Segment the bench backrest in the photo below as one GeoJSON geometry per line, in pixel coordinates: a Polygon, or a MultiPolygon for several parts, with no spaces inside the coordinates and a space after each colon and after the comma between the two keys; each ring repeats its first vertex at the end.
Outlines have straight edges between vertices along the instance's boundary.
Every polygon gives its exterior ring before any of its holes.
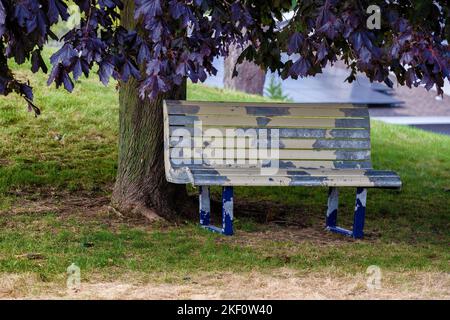
{"type": "Polygon", "coordinates": [[[194,167],[217,167],[248,168],[270,166],[272,154],[278,158],[277,165],[284,169],[364,169],[372,167],[370,157],[370,122],[368,110],[366,105],[313,103],[307,104],[279,103],[170,101],[165,101],[164,106],[166,171],[194,167]],[[246,135],[245,146],[238,140],[233,144],[224,137],[232,131],[246,135]],[[268,152],[258,152],[257,158],[266,161],[255,161],[254,148],[268,147],[268,152]],[[279,146],[278,152],[270,152],[274,142],[279,146]],[[220,134],[225,136],[220,140],[220,134]]]}

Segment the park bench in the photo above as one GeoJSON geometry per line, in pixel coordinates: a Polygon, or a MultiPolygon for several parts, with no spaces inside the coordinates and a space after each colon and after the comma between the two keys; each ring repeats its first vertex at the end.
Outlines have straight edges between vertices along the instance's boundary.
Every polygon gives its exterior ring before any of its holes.
{"type": "Polygon", "coordinates": [[[373,170],[371,160],[370,131],[370,120],[367,105],[313,103],[305,104],[174,101],[164,101],[164,112],[165,168],[167,181],[179,184],[191,184],[199,188],[200,223],[204,228],[227,235],[233,235],[233,186],[280,186],[329,187],[328,206],[326,217],[326,230],[357,238],[362,238],[365,217],[367,188],[400,188],[402,183],[398,175],[391,171],[373,170]],[[348,230],[337,226],[338,198],[338,187],[356,187],[356,202],[354,214],[353,230],[348,230]],[[210,186],[222,186],[222,228],[212,226],[210,218],[210,186]]]}

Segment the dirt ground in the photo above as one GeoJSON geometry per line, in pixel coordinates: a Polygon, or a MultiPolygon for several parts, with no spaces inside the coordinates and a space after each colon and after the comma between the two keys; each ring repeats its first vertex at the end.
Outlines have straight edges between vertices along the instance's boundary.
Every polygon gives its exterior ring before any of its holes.
{"type": "Polygon", "coordinates": [[[280,269],[272,274],[265,274],[257,272],[235,274],[229,273],[211,274],[186,278],[170,283],[163,283],[157,280],[149,280],[143,283],[133,282],[133,275],[114,282],[88,282],[82,283],[79,291],[68,290],[63,283],[42,283],[34,275],[23,275],[9,274],[0,276],[0,299],[195,299],[329,299],[450,299],[450,275],[445,273],[411,272],[382,274],[381,287],[370,289],[367,285],[368,276],[364,274],[350,275],[339,275],[333,272],[321,273],[299,273],[293,270],[285,269],[280,269]]]}

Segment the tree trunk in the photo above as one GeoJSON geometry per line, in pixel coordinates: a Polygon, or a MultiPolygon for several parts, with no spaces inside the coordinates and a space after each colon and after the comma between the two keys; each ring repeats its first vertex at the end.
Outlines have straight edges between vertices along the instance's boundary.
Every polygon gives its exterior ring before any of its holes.
{"type": "Polygon", "coordinates": [[[229,56],[225,58],[224,65],[224,87],[228,89],[240,91],[253,94],[263,95],[266,75],[266,71],[254,63],[244,60],[241,64],[237,65],[238,76],[233,77],[233,71],[238,58],[243,50],[232,44],[229,52],[229,56]]]}
{"type": "MultiPolygon", "coordinates": [[[[119,116],[120,120],[118,170],[112,197],[112,205],[124,215],[143,215],[152,221],[160,216],[167,217],[173,216],[177,208],[185,209],[187,199],[186,186],[171,184],[166,181],[164,167],[163,116],[162,99],[186,99],[186,83],[178,88],[174,88],[169,94],[159,95],[157,99],[151,101],[147,99],[143,102],[138,95],[138,82],[132,78],[126,83],[120,83],[119,95],[120,111],[119,116]]],[[[134,12],[134,0],[124,1],[125,8],[122,13],[122,24],[129,29],[135,27],[134,12]]]]}

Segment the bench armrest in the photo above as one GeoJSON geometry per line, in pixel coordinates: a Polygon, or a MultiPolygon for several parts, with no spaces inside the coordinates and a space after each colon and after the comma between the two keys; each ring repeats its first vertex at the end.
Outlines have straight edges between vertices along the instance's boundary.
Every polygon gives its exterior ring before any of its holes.
{"type": "Polygon", "coordinates": [[[190,169],[187,167],[176,168],[170,167],[169,170],[166,170],[166,178],[169,182],[177,184],[193,184],[194,182],[194,178],[192,173],[190,169]]]}

